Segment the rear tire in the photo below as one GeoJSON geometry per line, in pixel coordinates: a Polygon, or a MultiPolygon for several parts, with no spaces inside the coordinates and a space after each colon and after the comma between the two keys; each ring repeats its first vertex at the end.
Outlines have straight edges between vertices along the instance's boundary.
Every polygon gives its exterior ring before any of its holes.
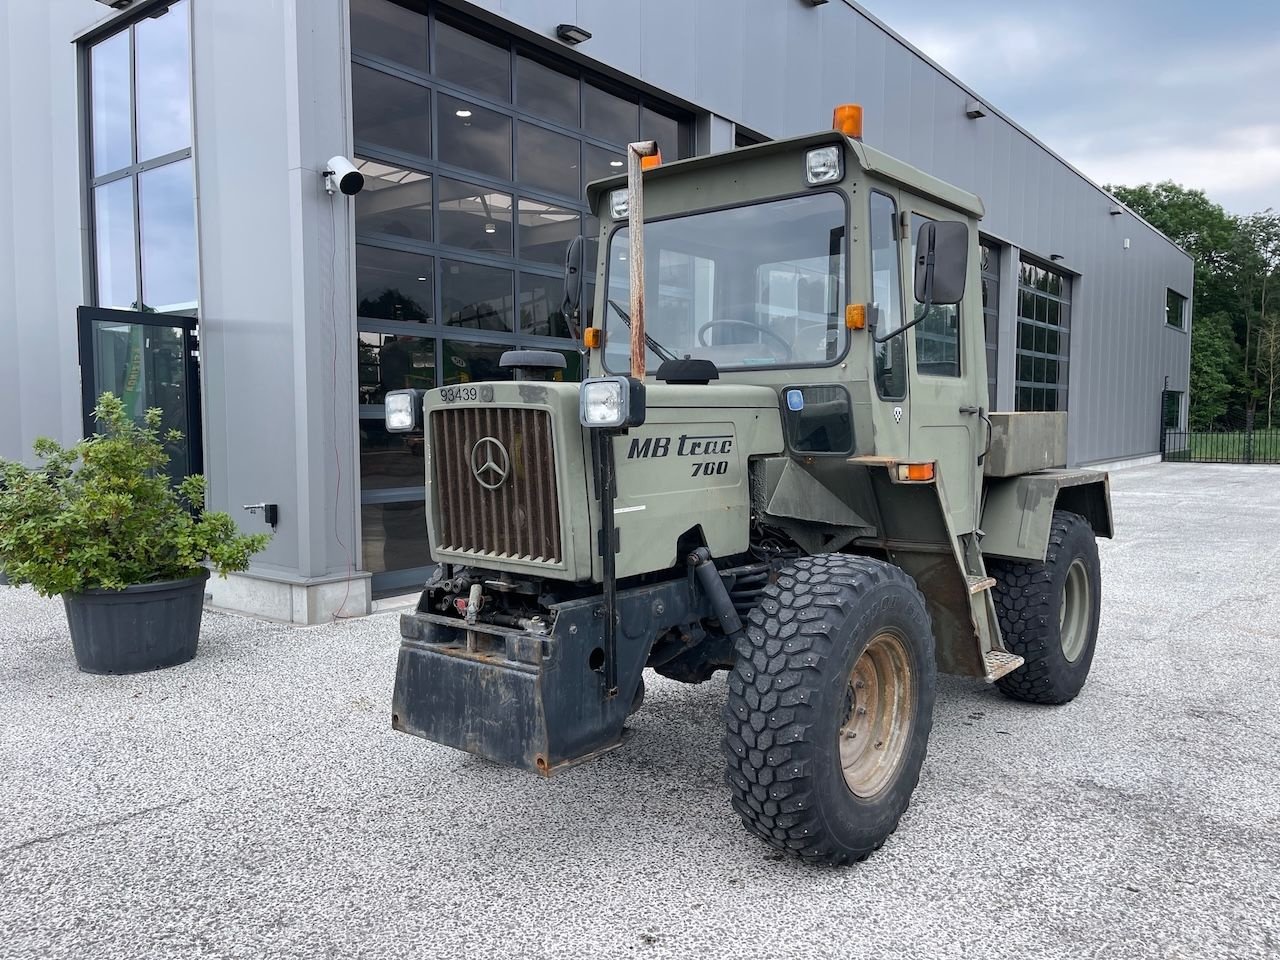
{"type": "Polygon", "coordinates": [[[775,847],[809,861],[840,864],[863,860],[883,844],[908,806],[926,753],[935,694],[934,640],[925,603],[913,580],[896,566],[860,556],[826,555],[801,559],[783,570],[750,614],[748,627],[737,641],[738,660],[729,677],[724,748],[732,803],[748,830],[775,847]]]}
{"type": "Polygon", "coordinates": [[[1023,666],[996,681],[1000,690],[1013,699],[1042,704],[1064,704],[1075,698],[1087,679],[1094,653],[1100,617],[1100,569],[1096,539],[1089,522],[1075,513],[1054,511],[1046,560],[1044,564],[990,560],[987,571],[998,581],[993,594],[1006,649],[1025,658],[1023,666]]]}

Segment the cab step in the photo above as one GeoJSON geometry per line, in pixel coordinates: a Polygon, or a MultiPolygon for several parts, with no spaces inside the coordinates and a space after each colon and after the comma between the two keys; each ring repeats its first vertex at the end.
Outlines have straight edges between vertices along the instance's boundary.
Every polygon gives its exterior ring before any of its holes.
{"type": "Polygon", "coordinates": [[[998,650],[989,650],[984,656],[987,682],[990,683],[1023,666],[1024,658],[1018,655],[998,650]]]}
{"type": "Polygon", "coordinates": [[[993,577],[979,574],[980,575],[967,575],[966,579],[968,584],[969,594],[974,595],[990,589],[996,585],[997,581],[993,577]]]}

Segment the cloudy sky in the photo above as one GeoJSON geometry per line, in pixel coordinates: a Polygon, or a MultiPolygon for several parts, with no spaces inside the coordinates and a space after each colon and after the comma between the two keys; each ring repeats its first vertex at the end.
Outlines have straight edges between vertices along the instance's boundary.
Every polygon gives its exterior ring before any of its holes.
{"type": "Polygon", "coordinates": [[[975,0],[860,0],[863,6],[1099,183],[1133,184],[1168,179],[1202,190],[1233,213],[1280,207],[1280,0],[975,0]]]}

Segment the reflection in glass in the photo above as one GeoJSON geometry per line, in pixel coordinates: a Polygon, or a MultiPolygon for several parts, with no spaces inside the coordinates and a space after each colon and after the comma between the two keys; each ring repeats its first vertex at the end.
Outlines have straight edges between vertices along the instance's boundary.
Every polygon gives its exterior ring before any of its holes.
{"type": "Polygon", "coordinates": [[[440,94],[438,98],[439,110],[438,128],[439,144],[439,159],[443,162],[505,180],[512,180],[512,118],[466,101],[440,94]]]}
{"type": "Polygon", "coordinates": [[[139,201],[142,256],[143,301],[146,308],[161,312],[187,311],[196,309],[198,298],[195,209],[192,160],[187,159],[142,173],[139,177],[139,201]]]}
{"type": "Polygon", "coordinates": [[[138,305],[132,178],[126,178],[95,188],[94,194],[95,262],[97,274],[97,306],[125,309],[137,309],[138,305]]]}
{"type": "Polygon", "coordinates": [[[132,165],[130,82],[131,31],[125,30],[91,47],[90,54],[91,112],[94,176],[101,176],[132,165]]]}
{"type": "Polygon", "coordinates": [[[405,80],[387,75],[357,64],[352,65],[354,133],[356,141],[379,146],[402,153],[429,157],[431,152],[430,131],[430,90],[405,80]]]}
{"type": "Polygon", "coordinates": [[[571,332],[562,310],[564,295],[563,278],[521,273],[520,314],[520,327],[522,334],[552,337],[570,337],[571,332]]]}
{"type": "Polygon", "coordinates": [[[587,83],[584,88],[584,129],[597,138],[621,145],[625,145],[637,139],[639,130],[639,104],[623,98],[587,83]]]}
{"type": "Polygon", "coordinates": [[[357,158],[356,166],[365,175],[365,187],[355,200],[356,234],[361,235],[380,234],[425,242],[432,240],[431,208],[432,204],[432,187],[430,174],[369,160],[357,158]]]}
{"type": "Polygon", "coordinates": [[[503,102],[510,102],[510,54],[507,49],[477,38],[444,22],[436,21],[436,76],[476,91],[503,102]]]}
{"type": "Polygon", "coordinates": [[[518,214],[520,232],[519,245],[521,258],[560,266],[564,264],[568,245],[580,233],[581,221],[578,211],[523,197],[519,199],[518,214]]]}
{"type": "Polygon", "coordinates": [[[644,140],[655,140],[663,156],[668,160],[678,159],[684,155],[684,146],[681,141],[681,127],[678,121],[646,106],[641,109],[640,138],[644,140]]]}
{"type": "MultiPolygon", "coordinates": [[[[510,332],[514,331],[513,279],[511,270],[447,260],[442,262],[441,288],[443,323],[452,326],[510,332]]],[[[445,371],[447,377],[449,368],[446,357],[445,371]]]]}
{"type": "Polygon", "coordinates": [[[608,177],[625,175],[625,158],[623,153],[605,150],[594,145],[584,143],[583,151],[585,174],[585,183],[608,177]]]}
{"type": "Polygon", "coordinates": [[[522,121],[519,124],[519,181],[523,185],[576,199],[581,197],[580,141],[522,121]]]}
{"type": "Polygon", "coordinates": [[[185,335],[183,329],[112,321],[95,320],[91,326],[92,360],[92,382],[86,385],[95,397],[108,390],[122,399],[126,412],[140,423],[149,408],[161,409],[161,435],[176,429],[183,435],[181,440],[167,440],[165,445],[171,459],[166,472],[176,481],[194,471],[189,440],[192,426],[188,420],[188,371],[185,335]]]}
{"type": "Polygon", "coordinates": [[[433,261],[431,257],[357,243],[356,251],[357,271],[357,315],[365,318],[424,323],[433,321],[433,261]]]}
{"type": "Polygon", "coordinates": [[[362,331],[357,339],[359,383],[359,400],[361,404],[382,404],[387,391],[409,388],[429,389],[435,386],[434,340],[414,336],[396,335],[362,331]]]}
{"type": "Polygon", "coordinates": [[[382,416],[360,418],[360,455],[361,485],[363,491],[403,488],[422,489],[425,477],[424,437],[421,430],[410,433],[391,433],[387,431],[382,416]]]}
{"type": "Polygon", "coordinates": [[[511,255],[513,248],[512,225],[512,198],[509,194],[493,191],[488,188],[440,177],[440,207],[438,219],[441,243],[476,251],[511,255]]]}
{"type": "Polygon", "coordinates": [[[353,50],[378,56],[425,72],[427,68],[427,19],[425,15],[414,12],[387,0],[351,0],[351,41],[353,50]]]}
{"type": "Polygon", "coordinates": [[[579,81],[531,59],[519,55],[517,66],[517,99],[519,106],[538,117],[570,127],[577,128],[580,122],[579,91],[579,81]]]}
{"type": "Polygon", "coordinates": [[[167,12],[140,20],[135,27],[136,68],[137,160],[141,162],[191,147],[189,19],[186,1],[169,6],[167,12]]]}
{"type": "Polygon", "coordinates": [[[425,502],[420,500],[379,504],[363,504],[361,508],[362,522],[362,562],[364,570],[374,573],[425,566],[430,563],[426,523],[425,502]]]}
{"type": "Polygon", "coordinates": [[[442,344],[442,369],[445,385],[478,381],[509,380],[513,377],[512,371],[499,365],[502,354],[513,347],[497,344],[474,343],[454,340],[445,340],[442,344]]]}

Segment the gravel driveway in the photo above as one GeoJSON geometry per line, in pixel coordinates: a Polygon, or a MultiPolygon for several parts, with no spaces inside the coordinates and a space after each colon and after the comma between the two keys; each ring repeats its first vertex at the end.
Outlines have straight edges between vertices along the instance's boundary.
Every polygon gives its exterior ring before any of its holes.
{"type": "Polygon", "coordinates": [[[719,747],[723,676],[694,688],[649,675],[647,701],[627,747],[548,782],[390,731],[388,715],[398,631],[394,614],[303,629],[208,612],[198,659],[174,670],[115,679],[75,671],[60,604],[0,586],[0,958],[415,957],[1278,957],[1280,945],[1280,468],[1165,465],[1115,473],[1112,490],[1120,540],[1103,543],[1103,626],[1090,684],[1071,706],[1044,709],[1009,702],[979,681],[943,679],[928,760],[911,808],[886,846],[863,865],[836,871],[785,861],[742,831],[722,789],[719,747]]]}

